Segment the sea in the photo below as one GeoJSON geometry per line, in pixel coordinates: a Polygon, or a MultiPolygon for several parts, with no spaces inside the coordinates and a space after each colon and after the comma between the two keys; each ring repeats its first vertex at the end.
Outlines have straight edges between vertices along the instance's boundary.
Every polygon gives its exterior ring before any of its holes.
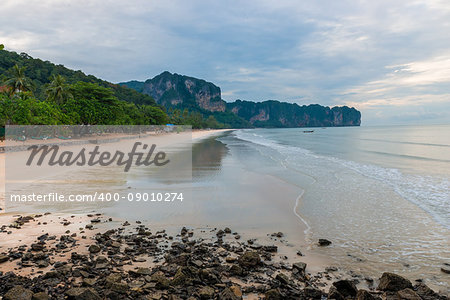
{"type": "MultiPolygon", "coordinates": [[[[292,204],[292,211],[287,212],[295,215],[305,226],[305,239],[312,249],[333,258],[341,267],[359,271],[374,277],[384,271],[397,272],[408,276],[412,279],[422,279],[432,284],[449,289],[450,277],[439,269],[446,263],[450,263],[450,125],[416,125],[412,126],[392,126],[272,129],[258,129],[238,130],[218,139],[228,150],[228,155],[234,157],[242,167],[256,173],[269,175],[299,189],[298,197],[289,200],[292,204]],[[314,247],[320,237],[332,241],[332,247],[314,247]]],[[[280,196],[271,201],[287,201],[280,196]]]]}

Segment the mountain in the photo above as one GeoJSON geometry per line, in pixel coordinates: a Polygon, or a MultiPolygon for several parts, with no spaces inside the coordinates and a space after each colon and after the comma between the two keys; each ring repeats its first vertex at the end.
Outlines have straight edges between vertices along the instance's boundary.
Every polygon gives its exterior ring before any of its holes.
{"type": "Polygon", "coordinates": [[[332,108],[315,104],[300,106],[296,104],[271,100],[260,102],[256,102],[237,100],[229,104],[221,99],[221,91],[219,87],[210,82],[204,80],[165,71],[159,75],[144,82],[134,81],[120,83],[120,85],[132,88],[141,93],[152,96],[157,103],[168,108],[187,109],[191,111],[198,111],[206,116],[213,115],[219,122],[239,124],[240,127],[250,126],[255,127],[318,127],[341,126],[359,126],[361,122],[361,114],[357,109],[344,106],[332,108]]]}
{"type": "Polygon", "coordinates": [[[350,108],[346,106],[330,108],[316,104],[300,106],[297,104],[276,101],[272,100],[260,102],[256,102],[236,100],[234,103],[227,103],[227,109],[248,121],[256,127],[323,127],[346,126],[359,126],[361,119],[361,113],[354,108],[350,108]]]}
{"type": "Polygon", "coordinates": [[[0,82],[2,82],[9,70],[16,64],[26,67],[25,75],[32,80],[35,88],[34,95],[41,100],[45,100],[45,85],[49,83],[53,75],[62,75],[70,85],[80,81],[90,83],[94,83],[107,88],[111,88],[114,92],[114,95],[120,100],[130,102],[141,105],[144,104],[152,106],[156,106],[155,100],[149,96],[141,93],[134,88],[128,88],[123,86],[99,79],[92,75],[85,75],[81,70],[75,71],[67,68],[62,65],[57,65],[48,61],[44,61],[40,59],[34,58],[25,53],[17,54],[16,52],[1,50],[0,53],[0,82]]]}
{"type": "Polygon", "coordinates": [[[141,87],[139,82],[134,81],[124,84],[125,86],[136,89],[142,88],[142,93],[152,96],[158,103],[167,107],[177,107],[181,106],[184,108],[198,108],[212,112],[224,112],[226,109],[226,102],[221,99],[221,92],[220,88],[210,82],[195,78],[171,73],[166,71],[155,77],[146,81],[141,87]]]}

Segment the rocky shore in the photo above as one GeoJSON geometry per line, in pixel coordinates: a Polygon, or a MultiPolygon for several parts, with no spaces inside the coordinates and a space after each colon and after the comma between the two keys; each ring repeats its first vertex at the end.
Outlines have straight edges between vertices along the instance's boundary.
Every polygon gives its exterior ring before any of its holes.
{"type": "MultiPolygon", "coordinates": [[[[113,220],[104,216],[92,214],[86,217],[87,222],[80,228],[72,218],[58,219],[59,232],[63,227],[64,234],[41,233],[32,243],[0,248],[0,299],[11,300],[77,299],[84,300],[109,299],[304,299],[425,299],[449,299],[447,295],[436,293],[420,281],[412,282],[399,275],[384,272],[379,279],[362,278],[357,275],[347,277],[336,268],[331,267],[316,274],[309,273],[307,264],[302,261],[302,253],[298,251],[298,259],[294,261],[279,257],[277,245],[260,245],[256,239],[242,240],[239,234],[228,228],[204,230],[199,231],[183,227],[177,235],[169,235],[165,230],[155,231],[140,222],[132,224],[125,222],[118,226],[105,226],[113,220]],[[357,288],[363,284],[364,288],[357,288]]],[[[1,240],[14,239],[14,234],[31,222],[36,227],[46,225],[42,215],[15,217],[13,222],[3,225],[0,229],[1,240]]],[[[275,240],[283,236],[282,232],[271,234],[275,240]]],[[[326,247],[326,241],[319,241],[326,247]]]]}

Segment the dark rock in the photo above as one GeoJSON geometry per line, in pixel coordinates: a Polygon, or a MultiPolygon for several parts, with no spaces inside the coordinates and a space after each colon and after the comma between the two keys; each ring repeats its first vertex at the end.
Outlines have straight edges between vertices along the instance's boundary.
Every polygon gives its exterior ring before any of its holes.
{"type": "Polygon", "coordinates": [[[8,261],[9,259],[10,258],[6,255],[0,255],[0,263],[3,263],[8,261]]]}
{"type": "Polygon", "coordinates": [[[422,298],[415,292],[411,289],[410,288],[406,288],[397,292],[397,296],[399,300],[422,300],[422,298]]]}
{"type": "Polygon", "coordinates": [[[44,245],[39,243],[33,243],[35,244],[31,244],[31,249],[34,251],[42,251],[44,249],[44,245]]]}
{"type": "Polygon", "coordinates": [[[224,231],[226,234],[230,234],[232,232],[230,228],[226,227],[224,230],[224,231]]]}
{"type": "Polygon", "coordinates": [[[314,288],[310,286],[309,286],[304,289],[305,296],[309,299],[321,299],[322,297],[322,292],[318,289],[314,288]]]}
{"type": "Polygon", "coordinates": [[[50,299],[48,295],[44,292],[38,292],[40,293],[36,293],[32,296],[32,300],[46,300],[50,299]]]}
{"type": "Polygon", "coordinates": [[[321,246],[327,246],[332,244],[332,242],[326,239],[319,239],[318,243],[320,247],[321,246]]]}
{"type": "Polygon", "coordinates": [[[265,299],[268,300],[282,300],[283,298],[279,290],[277,289],[270,289],[272,290],[268,290],[265,294],[265,299]]]}
{"type": "Polygon", "coordinates": [[[243,270],[240,266],[236,265],[232,265],[229,270],[229,273],[232,275],[240,276],[243,275],[244,271],[243,270]]]}
{"type": "Polygon", "coordinates": [[[223,300],[238,300],[242,299],[242,293],[239,297],[240,288],[239,290],[233,288],[236,286],[233,286],[229,288],[228,287],[223,290],[219,295],[218,299],[223,300]]]}
{"type": "Polygon", "coordinates": [[[72,288],[68,290],[67,290],[65,294],[66,294],[69,300],[101,300],[101,298],[95,290],[91,288],[72,288]]]}
{"type": "Polygon", "coordinates": [[[365,290],[359,290],[356,296],[356,300],[380,300],[380,298],[371,294],[369,291],[365,290]]]}
{"type": "Polygon", "coordinates": [[[441,266],[441,270],[443,273],[450,274],[450,267],[448,266],[443,266],[442,268],[441,266]]]}
{"type": "Polygon", "coordinates": [[[380,282],[377,288],[378,290],[395,292],[408,288],[412,288],[412,283],[407,279],[403,277],[396,274],[385,272],[380,279],[380,282]]]}
{"type": "Polygon", "coordinates": [[[334,285],[332,285],[329,290],[328,295],[328,299],[331,300],[331,299],[336,300],[345,300],[344,296],[339,293],[337,289],[334,285]]]}
{"type": "Polygon", "coordinates": [[[93,245],[90,245],[88,249],[90,253],[96,253],[100,252],[101,248],[97,245],[95,244],[91,244],[93,245]]]}
{"type": "Polygon", "coordinates": [[[214,298],[215,290],[214,288],[207,286],[203,286],[198,292],[200,299],[205,299],[205,300],[209,299],[213,299],[214,298]]]}
{"type": "Polygon", "coordinates": [[[264,251],[274,253],[278,251],[278,247],[274,245],[270,245],[272,246],[263,246],[262,249],[264,251]]]}
{"type": "Polygon", "coordinates": [[[258,253],[253,251],[247,251],[239,257],[238,262],[241,267],[248,268],[253,268],[261,264],[261,259],[258,253]]]}
{"type": "Polygon", "coordinates": [[[282,285],[287,285],[291,284],[291,282],[288,276],[282,273],[280,273],[276,275],[275,279],[279,281],[282,285]]]}
{"type": "Polygon", "coordinates": [[[423,283],[419,283],[414,286],[414,291],[424,300],[429,300],[438,299],[439,297],[439,295],[427,286],[427,285],[423,283]]]}
{"type": "Polygon", "coordinates": [[[358,291],[357,287],[356,286],[352,281],[346,280],[338,280],[340,281],[333,282],[333,285],[337,290],[344,298],[351,297],[355,297],[358,291]]]}
{"type": "Polygon", "coordinates": [[[33,295],[33,293],[31,290],[27,289],[22,286],[15,286],[6,293],[3,298],[5,300],[31,300],[33,295]]]}
{"type": "Polygon", "coordinates": [[[293,264],[293,268],[304,273],[306,269],[307,265],[306,263],[302,262],[298,262],[293,264]]]}

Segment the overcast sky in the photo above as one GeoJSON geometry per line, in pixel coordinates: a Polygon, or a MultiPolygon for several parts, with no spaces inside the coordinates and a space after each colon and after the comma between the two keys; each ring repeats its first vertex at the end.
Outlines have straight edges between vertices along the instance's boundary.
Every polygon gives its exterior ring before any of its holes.
{"type": "Polygon", "coordinates": [[[0,0],[0,41],[9,49],[89,73],[112,82],[149,79],[165,70],[208,80],[221,87],[223,99],[230,101],[237,99],[259,101],[273,99],[301,104],[317,103],[330,106],[341,105],[353,106],[362,111],[364,125],[406,123],[450,123],[450,0],[361,1],[279,0],[264,1],[156,0],[0,0]]]}

